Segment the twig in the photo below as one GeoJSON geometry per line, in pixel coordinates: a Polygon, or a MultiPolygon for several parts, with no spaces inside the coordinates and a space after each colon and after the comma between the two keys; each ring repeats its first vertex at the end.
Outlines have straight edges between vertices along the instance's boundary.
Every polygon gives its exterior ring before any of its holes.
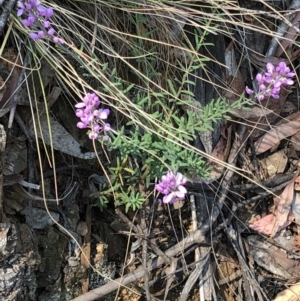
{"type": "MultiPolygon", "coordinates": [[[[92,205],[88,204],[86,210],[86,214],[85,219],[88,231],[86,235],[84,237],[84,244],[83,251],[81,255],[81,265],[82,263],[85,267],[89,268],[90,264],[89,265],[90,260],[91,250],[91,223],[92,225],[91,216],[92,216],[91,211],[91,206],[92,205]]],[[[89,284],[89,277],[88,277],[83,281],[82,286],[82,291],[85,292],[83,293],[88,292],[89,284]]]]}
{"type": "MultiPolygon", "coordinates": [[[[204,268],[209,260],[210,256],[210,251],[208,251],[202,258],[200,262],[196,264],[196,265],[195,269],[191,272],[180,295],[180,297],[179,301],[184,301],[188,300],[188,297],[191,290],[196,281],[199,279],[199,274],[200,276],[203,272],[204,268]]],[[[206,299],[201,299],[204,300],[206,299]]]]}
{"type": "MultiPolygon", "coordinates": [[[[213,204],[213,209],[212,207],[211,215],[207,220],[202,226],[201,228],[204,233],[208,233],[212,227],[212,224],[216,221],[223,206],[225,200],[228,194],[229,189],[231,184],[231,180],[234,173],[234,170],[230,169],[232,170],[227,170],[222,184],[222,188],[220,194],[221,197],[213,204]]],[[[246,129],[246,125],[240,125],[238,129],[236,138],[234,142],[229,155],[228,162],[231,166],[235,166],[240,148],[242,143],[243,137],[246,129]]]]}
{"type": "MultiPolygon", "coordinates": [[[[292,173],[288,173],[290,174],[284,174],[280,176],[275,178],[271,178],[271,179],[261,183],[261,186],[266,187],[275,187],[283,183],[285,183],[289,181],[293,178],[294,174],[292,173]]],[[[233,185],[231,189],[234,190],[244,190],[244,191],[258,188],[258,185],[255,183],[250,183],[252,184],[233,185]]]]}
{"type": "Polygon", "coordinates": [[[237,240],[237,233],[230,225],[227,229],[226,227],[226,233],[228,237],[231,242],[234,249],[237,255],[241,268],[242,274],[244,278],[243,285],[245,290],[246,296],[246,300],[252,301],[257,300],[257,299],[254,299],[253,289],[256,293],[259,300],[263,300],[262,295],[264,296],[265,300],[269,300],[269,299],[265,294],[260,287],[260,286],[256,279],[254,274],[249,268],[246,262],[244,254],[241,254],[240,247],[237,240]],[[250,289],[250,284],[255,284],[250,289]],[[256,288],[259,286],[260,290],[256,288]]]}
{"type": "MultiPolygon", "coordinates": [[[[198,279],[203,277],[203,267],[205,264],[200,263],[198,264],[197,264],[193,272],[190,274],[189,279],[186,283],[180,297],[180,301],[186,301],[188,297],[188,295],[194,284],[197,278],[194,279],[194,272],[197,271],[198,273],[198,279]]],[[[197,230],[197,218],[196,209],[195,198],[192,194],[190,197],[191,210],[192,224],[193,231],[197,230]]],[[[196,261],[200,260],[201,255],[201,251],[199,247],[195,249],[195,261],[196,261]]],[[[200,284],[199,289],[200,300],[204,300],[204,295],[205,297],[204,290],[204,286],[200,284]]]]}
{"type": "MultiPolygon", "coordinates": [[[[119,284],[126,285],[144,276],[144,269],[142,265],[134,271],[126,275],[108,283],[100,287],[78,297],[71,300],[72,301],[92,301],[104,296],[117,289],[121,285],[119,284]]],[[[182,250],[190,247],[195,244],[200,244],[209,245],[210,243],[206,237],[205,238],[204,232],[199,229],[175,245],[165,252],[166,256],[171,257],[175,256],[180,253],[182,253],[182,250]]],[[[164,264],[164,260],[162,257],[158,257],[148,261],[147,266],[148,272],[160,267],[164,264]]]]}
{"type": "MultiPolygon", "coordinates": [[[[199,280],[199,286],[200,300],[207,300],[206,295],[207,288],[206,284],[211,285],[210,281],[207,281],[207,276],[209,272],[210,258],[210,253],[211,247],[198,247],[195,251],[195,262],[198,262],[195,268],[189,276],[180,295],[179,301],[186,301],[192,288],[197,280],[199,280]],[[204,256],[200,257],[204,252],[204,256]]],[[[197,217],[196,210],[195,197],[191,194],[190,201],[191,205],[192,221],[192,225],[194,232],[197,228],[197,217]]],[[[212,288],[210,285],[209,292],[211,292],[212,288]]]]}
{"type": "Polygon", "coordinates": [[[287,183],[288,182],[285,182],[280,185],[274,188],[271,188],[264,192],[260,194],[249,199],[243,201],[239,204],[237,205],[240,207],[245,206],[243,205],[247,204],[260,200],[265,197],[269,196],[272,192],[276,192],[286,187],[287,183]]]}
{"type": "Polygon", "coordinates": [[[3,126],[4,125],[0,125],[0,165],[0,223],[4,222],[3,221],[3,180],[3,157],[5,151],[6,145],[6,133],[3,126]]]}
{"type": "Polygon", "coordinates": [[[131,228],[132,228],[135,233],[138,234],[142,235],[142,234],[138,227],[133,224],[121,211],[120,209],[116,208],[115,211],[116,213],[123,221],[124,222],[131,228]]]}
{"type": "Polygon", "coordinates": [[[143,233],[144,237],[142,244],[142,265],[144,269],[144,289],[147,301],[151,301],[151,297],[149,287],[149,273],[147,267],[147,254],[148,246],[146,237],[147,235],[147,230],[145,218],[145,214],[144,210],[141,210],[141,229],[143,233]]]}

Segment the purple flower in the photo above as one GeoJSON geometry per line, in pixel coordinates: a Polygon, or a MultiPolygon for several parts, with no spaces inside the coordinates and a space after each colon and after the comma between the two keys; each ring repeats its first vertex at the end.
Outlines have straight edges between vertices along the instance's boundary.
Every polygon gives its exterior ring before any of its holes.
{"type": "Polygon", "coordinates": [[[53,16],[54,12],[52,7],[47,8],[40,4],[39,0],[19,0],[17,6],[17,16],[22,17],[22,23],[25,27],[29,27],[33,31],[28,35],[34,40],[45,38],[51,38],[52,42],[63,44],[64,40],[58,37],[53,37],[55,31],[51,26],[51,22],[48,20],[53,16]],[[48,33],[43,29],[48,29],[49,27],[48,33]]]}
{"type": "Polygon", "coordinates": [[[175,175],[172,171],[168,171],[167,174],[162,176],[161,180],[162,181],[155,185],[156,190],[161,193],[165,195],[163,198],[162,202],[164,203],[168,203],[172,204],[177,200],[184,200],[185,196],[187,192],[186,188],[184,186],[187,181],[180,172],[175,175]]]}
{"type": "Polygon", "coordinates": [[[28,5],[29,5],[33,6],[31,7],[35,9],[35,7],[36,9],[39,4],[40,6],[40,4],[38,0],[28,0],[28,5]]]}
{"type": "Polygon", "coordinates": [[[51,24],[50,21],[44,21],[43,23],[43,27],[46,28],[50,27],[51,24]]]}
{"type": "Polygon", "coordinates": [[[96,113],[97,115],[95,116],[97,116],[101,119],[107,119],[108,116],[110,112],[109,109],[101,109],[96,113]]]}
{"type": "Polygon", "coordinates": [[[89,138],[93,140],[98,138],[98,133],[96,132],[91,131],[88,135],[89,135],[89,138]]]}
{"type": "Polygon", "coordinates": [[[82,122],[78,122],[77,125],[78,128],[83,129],[88,127],[87,124],[82,122]]]}
{"type": "MultiPolygon", "coordinates": [[[[282,86],[289,86],[294,84],[294,81],[292,79],[295,75],[295,73],[291,72],[290,68],[286,66],[286,63],[280,62],[277,67],[271,63],[267,63],[266,66],[267,71],[264,73],[258,73],[256,76],[256,80],[259,85],[259,90],[256,96],[257,100],[261,101],[267,97],[272,97],[279,100],[280,91],[282,86]]],[[[246,87],[245,90],[247,94],[251,95],[254,92],[250,88],[246,87]]]]}
{"type": "Polygon", "coordinates": [[[262,84],[264,82],[265,78],[265,76],[259,73],[256,75],[256,79],[259,84],[262,84]]]}
{"type": "Polygon", "coordinates": [[[35,21],[36,20],[34,15],[29,15],[27,19],[22,20],[22,24],[27,27],[29,27],[33,25],[35,21]]]}
{"type": "Polygon", "coordinates": [[[23,3],[20,1],[18,1],[18,6],[17,4],[18,8],[17,15],[18,17],[22,15],[23,15],[23,14],[25,11],[25,7],[24,3],[23,3]]]}
{"type": "Polygon", "coordinates": [[[245,90],[248,95],[254,94],[253,93],[254,91],[249,88],[250,87],[246,86],[245,90]]]}
{"type": "Polygon", "coordinates": [[[91,130],[88,134],[90,139],[96,139],[100,137],[98,132],[102,131],[107,132],[111,130],[111,127],[109,123],[103,123],[103,120],[107,119],[110,112],[109,109],[98,109],[100,102],[99,97],[94,93],[87,93],[85,97],[81,100],[83,101],[78,103],[74,106],[78,109],[75,111],[76,116],[80,118],[80,122],[77,123],[77,127],[82,129],[85,128],[90,128],[91,130]]]}
{"type": "Polygon", "coordinates": [[[264,74],[272,74],[274,72],[275,68],[273,64],[269,63],[266,64],[267,73],[264,74]]]}
{"type": "Polygon", "coordinates": [[[43,38],[45,35],[44,31],[37,31],[39,32],[35,32],[29,33],[29,37],[34,40],[37,40],[43,38]]]}
{"type": "Polygon", "coordinates": [[[45,7],[41,5],[40,4],[37,8],[38,11],[40,16],[42,17],[46,17],[44,18],[48,19],[52,17],[54,12],[53,9],[54,8],[49,7],[51,8],[45,8],[45,7]]]}
{"type": "Polygon", "coordinates": [[[51,35],[51,36],[55,34],[55,30],[52,28],[51,28],[48,30],[48,34],[51,35]]]}
{"type": "Polygon", "coordinates": [[[257,96],[257,100],[261,101],[266,97],[262,94],[258,94],[257,96]]]}
{"type": "Polygon", "coordinates": [[[64,44],[65,42],[62,38],[56,37],[54,37],[53,40],[54,43],[60,44],[64,44]]]}
{"type": "Polygon", "coordinates": [[[111,130],[111,125],[108,123],[106,123],[104,124],[102,130],[103,128],[103,131],[107,132],[111,130]]]}

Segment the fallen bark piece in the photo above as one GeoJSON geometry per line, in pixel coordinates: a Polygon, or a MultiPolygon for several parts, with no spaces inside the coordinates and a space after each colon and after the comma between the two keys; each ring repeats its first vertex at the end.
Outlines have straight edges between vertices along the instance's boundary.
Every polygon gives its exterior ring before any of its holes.
{"type": "Polygon", "coordinates": [[[283,277],[284,279],[288,279],[300,276],[300,272],[298,260],[288,258],[288,254],[283,250],[277,247],[269,242],[264,238],[258,235],[251,235],[246,239],[249,245],[250,252],[254,259],[257,264],[273,274],[277,276],[283,277]]]}

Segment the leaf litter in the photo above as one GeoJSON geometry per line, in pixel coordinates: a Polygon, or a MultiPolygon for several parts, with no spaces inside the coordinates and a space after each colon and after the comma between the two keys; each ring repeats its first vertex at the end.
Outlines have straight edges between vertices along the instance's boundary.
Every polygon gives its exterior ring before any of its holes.
{"type": "MultiPolygon", "coordinates": [[[[198,209],[204,204],[210,218],[208,223],[204,220],[199,221],[202,230],[213,227],[219,235],[208,241],[197,232],[197,228],[188,236],[182,230],[190,226],[190,206],[188,201],[180,208],[171,208],[171,219],[168,211],[160,205],[151,217],[148,230],[153,232],[148,247],[155,260],[149,259],[147,266],[155,267],[155,273],[159,278],[162,271],[164,279],[158,285],[164,290],[161,296],[166,300],[170,297],[171,286],[177,287],[175,273],[193,269],[194,260],[189,257],[192,247],[199,244],[215,245],[212,258],[214,275],[217,283],[208,294],[211,300],[216,300],[217,295],[227,300],[242,300],[250,296],[247,292],[255,292],[255,297],[269,295],[263,300],[269,300],[284,287],[285,283],[280,278],[277,290],[267,288],[268,279],[279,275],[286,280],[299,277],[299,266],[297,260],[297,240],[299,236],[299,198],[298,193],[299,185],[298,172],[292,165],[283,148],[299,151],[297,136],[300,131],[300,122],[298,117],[293,118],[287,117],[279,122],[275,122],[281,115],[285,103],[290,97],[290,91],[282,91],[279,99],[268,99],[254,105],[250,111],[235,110],[233,118],[240,118],[239,122],[246,122],[249,132],[241,137],[236,136],[236,123],[223,123],[220,138],[213,148],[210,139],[204,147],[212,158],[208,162],[212,168],[211,175],[211,185],[192,186],[191,191],[199,196],[198,209]],[[229,163],[231,151],[239,137],[244,142],[254,139],[253,148],[243,145],[236,152],[238,164],[242,167],[243,155],[249,155],[257,172],[253,177],[248,172],[240,171],[245,177],[240,177],[238,173],[230,179],[236,185],[241,185],[238,194],[230,191],[230,195],[225,199],[223,208],[217,201],[224,195],[219,195],[218,188],[229,171],[215,161],[229,163]],[[248,190],[247,185],[254,179],[269,180],[274,179],[274,185],[265,190],[260,182],[248,190]],[[292,180],[283,183],[283,187],[276,186],[276,177],[280,177],[286,173],[294,174],[292,180]],[[229,241],[224,234],[224,225],[234,228],[238,236],[229,241]],[[219,258],[226,263],[222,272],[214,267],[220,263],[213,258],[219,258]],[[159,251],[171,257],[171,265],[167,266],[159,251]],[[265,167],[264,177],[261,177],[262,171],[260,165],[255,165],[256,155],[265,167]],[[256,282],[248,278],[255,263],[256,282]],[[252,215],[261,216],[255,221],[249,222],[252,215]],[[262,238],[257,232],[268,236],[262,238]],[[276,245],[270,244],[277,239],[276,245]],[[226,266],[230,272],[225,273],[226,266]],[[213,215],[219,210],[217,217],[213,215]],[[181,240],[186,243],[177,244],[181,240]],[[259,196],[256,200],[250,198],[259,196]],[[174,231],[178,237],[174,238],[174,231]],[[219,290],[218,284],[223,288],[219,290]]],[[[141,219],[141,214],[128,213],[132,220],[121,223],[110,211],[109,216],[81,211],[74,203],[66,204],[57,211],[65,225],[78,241],[81,234],[76,234],[76,226],[82,217],[88,221],[93,217],[93,226],[104,236],[100,237],[93,233],[93,237],[97,242],[97,251],[92,254],[90,241],[87,242],[89,256],[97,262],[101,259],[100,269],[106,269],[105,276],[119,273],[113,265],[108,264],[108,257],[104,250],[110,247],[109,255],[114,251],[121,253],[125,243],[114,238],[127,235],[133,224],[138,227],[141,219]],[[107,230],[120,223],[119,229],[114,232],[107,230]],[[105,219],[100,224],[99,219],[105,219]]],[[[81,163],[86,168],[93,168],[94,152],[83,152],[81,144],[71,135],[72,131],[61,125],[59,119],[52,118],[56,113],[54,108],[50,117],[51,131],[45,115],[40,116],[40,128],[37,135],[45,144],[50,145],[60,154],[59,163],[63,164],[69,155],[73,160],[82,159],[89,163],[81,163]]],[[[231,42],[226,51],[228,72],[226,80],[228,89],[224,97],[231,100],[240,95],[245,89],[245,72],[239,71],[249,67],[238,63],[240,50],[231,42]]],[[[289,64],[289,59],[280,56],[289,53],[293,42],[297,37],[297,31],[291,27],[286,31],[274,56],[259,54],[254,43],[249,44],[249,59],[252,64],[264,68],[269,61],[275,65],[283,61],[289,64]]],[[[99,282],[93,274],[89,288],[89,278],[80,270],[80,266],[89,266],[89,258],[82,258],[80,263],[78,255],[68,257],[68,265],[64,268],[65,280],[72,275],[82,275],[83,291],[112,287],[114,283],[99,282]]],[[[141,266],[139,259],[139,243],[128,263],[126,279],[133,279],[140,289],[144,284],[143,280],[135,281],[143,276],[147,268],[141,266]]],[[[88,175],[83,173],[78,176],[71,167],[72,173],[78,181],[87,180],[89,175],[99,171],[92,170],[88,175]]],[[[60,271],[65,258],[61,257],[56,263],[59,269],[49,276],[64,276],[60,271]]],[[[3,252],[6,247],[8,231],[4,226],[1,233],[3,237],[3,252]]],[[[4,97],[9,88],[5,86],[0,98],[6,101],[12,97],[11,91],[4,97]]],[[[70,192],[63,184],[67,182],[65,177],[58,175],[58,184],[70,192]]],[[[81,210],[89,202],[81,190],[81,210]]],[[[257,19],[247,12],[246,21],[254,23],[257,19]]],[[[274,300],[290,300],[289,297],[281,297],[283,290],[274,300]]],[[[266,40],[266,35],[254,33],[260,41],[266,40]]],[[[140,242],[148,238],[136,236],[132,241],[140,242]]],[[[298,295],[297,284],[290,287],[298,295]]],[[[130,298],[127,290],[120,298],[130,298]]],[[[294,51],[291,57],[295,61],[298,54],[294,51]]],[[[7,212],[17,212],[11,207],[6,208],[7,212]]],[[[47,243],[39,247],[46,249],[51,245],[47,243]]],[[[45,236],[56,236],[49,230],[45,236]]],[[[106,184],[105,181],[98,181],[99,186],[106,184]]],[[[182,279],[192,280],[187,274],[182,279]]],[[[20,229],[25,233],[24,226],[19,225],[20,229]]],[[[147,207],[146,213],[154,208],[147,207]]],[[[201,275],[206,274],[204,266],[201,275]]],[[[299,18],[298,13],[292,23],[299,18]]],[[[140,299],[138,293],[133,297],[140,299]]],[[[254,76],[247,71],[247,76],[254,76]]],[[[83,238],[91,240],[91,236],[83,238]]],[[[62,244],[66,250],[68,245],[62,244]]],[[[70,241],[69,249],[73,248],[70,241]]],[[[205,134],[210,137],[211,132],[205,134]]],[[[231,189],[229,184],[227,192],[231,189]]]]}

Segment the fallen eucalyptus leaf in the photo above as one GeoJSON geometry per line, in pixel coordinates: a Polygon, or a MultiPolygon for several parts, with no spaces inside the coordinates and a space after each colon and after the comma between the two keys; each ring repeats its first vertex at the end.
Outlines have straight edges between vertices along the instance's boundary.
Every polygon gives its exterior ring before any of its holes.
{"type": "Polygon", "coordinates": [[[49,125],[46,116],[39,117],[38,137],[42,139],[48,145],[53,145],[53,148],[60,151],[64,153],[78,158],[85,159],[91,159],[95,158],[95,152],[90,152],[82,153],[81,151],[80,144],[66,131],[67,130],[49,115],[49,121],[51,125],[51,130],[52,136],[50,140],[49,125]],[[39,131],[41,128],[42,132],[39,131]]]}

